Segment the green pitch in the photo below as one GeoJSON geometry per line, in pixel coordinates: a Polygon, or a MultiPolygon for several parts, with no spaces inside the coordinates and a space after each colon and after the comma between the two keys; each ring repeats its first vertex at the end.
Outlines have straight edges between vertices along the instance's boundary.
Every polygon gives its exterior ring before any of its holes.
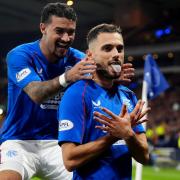
{"type": "MultiPolygon", "coordinates": [[[[175,169],[171,168],[161,168],[157,169],[156,167],[156,169],[152,167],[145,166],[144,165],[143,170],[142,180],[180,180],[180,169],[179,171],[175,169]]],[[[133,168],[133,180],[134,180],[135,175],[135,171],[133,168]]],[[[42,180],[40,179],[35,177],[35,178],[31,179],[34,180],[42,180]]]]}
{"type": "MultiPolygon", "coordinates": [[[[175,169],[171,168],[155,168],[147,166],[144,166],[143,169],[142,180],[180,180],[180,170],[177,170],[174,168],[175,169]]],[[[135,176],[135,169],[133,169],[133,180],[136,178],[134,178],[135,176]]]]}

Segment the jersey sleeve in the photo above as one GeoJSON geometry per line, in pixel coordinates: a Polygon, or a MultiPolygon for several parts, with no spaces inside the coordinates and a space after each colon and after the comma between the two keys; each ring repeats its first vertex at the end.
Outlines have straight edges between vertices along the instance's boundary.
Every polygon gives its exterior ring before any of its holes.
{"type": "Polygon", "coordinates": [[[60,103],[59,109],[58,110],[59,130],[58,135],[58,139],[60,144],[63,142],[72,142],[80,144],[82,143],[83,136],[84,132],[85,120],[85,107],[84,94],[84,90],[82,89],[78,86],[80,88],[74,88],[77,86],[71,86],[65,93],[60,103]]]}
{"type": "Polygon", "coordinates": [[[41,81],[40,77],[39,77],[34,68],[32,63],[32,59],[26,53],[22,52],[10,52],[7,56],[8,75],[9,80],[13,81],[17,86],[23,89],[23,88],[31,82],[34,81],[41,81]]]}

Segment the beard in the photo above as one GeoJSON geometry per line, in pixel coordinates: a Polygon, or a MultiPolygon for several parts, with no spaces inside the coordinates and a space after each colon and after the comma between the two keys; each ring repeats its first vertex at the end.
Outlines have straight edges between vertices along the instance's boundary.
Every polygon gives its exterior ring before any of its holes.
{"type": "Polygon", "coordinates": [[[109,67],[111,65],[107,65],[107,67],[103,66],[100,64],[96,64],[97,67],[96,72],[99,76],[109,80],[114,80],[119,78],[121,74],[121,72],[116,72],[112,70],[112,73],[111,70],[109,70],[109,68],[111,69],[113,67],[109,67]]]}
{"type": "Polygon", "coordinates": [[[67,53],[68,50],[72,43],[72,41],[68,41],[70,42],[56,42],[55,45],[55,53],[56,57],[60,58],[64,57],[67,53]]]}

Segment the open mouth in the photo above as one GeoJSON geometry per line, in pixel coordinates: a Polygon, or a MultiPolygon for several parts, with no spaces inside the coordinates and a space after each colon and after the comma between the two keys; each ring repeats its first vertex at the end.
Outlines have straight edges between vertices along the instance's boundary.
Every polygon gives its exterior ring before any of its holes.
{"type": "Polygon", "coordinates": [[[121,71],[121,63],[119,61],[115,61],[110,63],[109,64],[115,72],[120,73],[121,71]]]}
{"type": "Polygon", "coordinates": [[[69,42],[68,44],[64,44],[60,42],[57,42],[56,45],[56,47],[66,49],[70,48],[69,47],[69,42]]]}

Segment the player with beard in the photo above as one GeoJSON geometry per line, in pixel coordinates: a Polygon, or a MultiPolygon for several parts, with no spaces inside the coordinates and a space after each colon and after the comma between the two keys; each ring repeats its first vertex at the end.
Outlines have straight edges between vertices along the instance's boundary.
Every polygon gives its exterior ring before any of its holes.
{"type": "Polygon", "coordinates": [[[143,111],[142,110],[144,103],[140,99],[138,102],[133,92],[124,86],[113,83],[121,76],[121,70],[124,60],[124,44],[120,29],[116,26],[111,24],[101,24],[91,29],[87,36],[88,46],[87,58],[94,61],[97,67],[97,68],[93,75],[93,80],[80,80],[67,89],[63,97],[58,110],[59,128],[59,144],[61,145],[62,149],[64,164],[68,171],[73,171],[73,179],[83,180],[86,179],[92,179],[97,180],[101,179],[116,180],[131,180],[132,164],[131,159],[134,158],[141,163],[146,163],[149,159],[147,139],[146,140],[145,131],[141,123],[147,120],[141,118],[149,111],[149,107],[143,111]]]}
{"type": "Polygon", "coordinates": [[[49,3],[44,8],[41,15],[40,30],[42,34],[42,38],[36,41],[18,46],[11,50],[7,55],[8,81],[8,107],[7,116],[1,129],[1,140],[0,180],[12,180],[29,179],[34,175],[38,175],[44,179],[52,179],[60,180],[71,179],[72,175],[64,167],[61,154],[61,150],[57,141],[58,131],[57,108],[62,94],[65,88],[68,84],[81,79],[89,79],[93,78],[84,74],[94,72],[96,67],[93,62],[85,59],[79,62],[84,57],[84,53],[70,47],[74,39],[77,19],[76,14],[73,9],[65,4],[57,3],[49,3]]]}
{"type": "MultiPolygon", "coordinates": [[[[59,3],[49,3],[43,8],[41,16],[40,29],[43,38],[34,42],[24,44],[17,47],[10,51],[7,56],[8,76],[8,109],[7,116],[1,130],[0,165],[0,179],[7,180],[11,180],[30,179],[33,175],[37,175],[45,179],[63,180],[72,178],[72,173],[67,172],[63,165],[61,150],[57,141],[58,131],[57,108],[62,95],[67,85],[81,79],[91,79],[96,66],[92,60],[88,60],[82,52],[70,47],[73,41],[74,41],[77,17],[73,9],[65,4],[59,3]],[[80,61],[83,57],[84,59],[80,61]]],[[[126,65],[125,74],[130,76],[133,71],[130,66],[126,65]]],[[[129,76],[122,76],[122,80],[129,80],[123,77],[129,76]]]]}

